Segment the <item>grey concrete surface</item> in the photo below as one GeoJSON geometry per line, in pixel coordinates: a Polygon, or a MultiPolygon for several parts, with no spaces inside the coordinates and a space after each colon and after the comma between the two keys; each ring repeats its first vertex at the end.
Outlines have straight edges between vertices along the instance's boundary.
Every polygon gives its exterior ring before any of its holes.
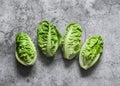
{"type": "Polygon", "coordinates": [[[0,86],[120,86],[120,0],[0,0],[0,86]],[[77,59],[71,61],[67,61],[63,59],[62,58],[61,50],[59,49],[54,59],[53,60],[45,58],[45,57],[40,51],[37,44],[36,28],[37,26],[42,20],[46,20],[50,21],[56,25],[59,29],[59,30],[62,35],[65,33],[65,29],[66,25],[72,22],[75,22],[80,23],[84,31],[85,36],[83,40],[87,39],[90,36],[96,34],[100,34],[104,39],[104,51],[102,56],[100,60],[96,66],[87,71],[82,70],[80,67],[77,59]],[[15,58],[14,52],[15,36],[18,32],[27,32],[33,40],[34,41],[37,48],[38,53],[38,57],[36,62],[34,66],[30,67],[25,67],[18,63],[15,58]]]}

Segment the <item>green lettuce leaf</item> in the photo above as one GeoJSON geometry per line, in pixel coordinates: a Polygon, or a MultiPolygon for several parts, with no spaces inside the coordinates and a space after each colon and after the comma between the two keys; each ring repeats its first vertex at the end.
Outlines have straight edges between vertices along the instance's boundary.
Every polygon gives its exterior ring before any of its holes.
{"type": "Polygon", "coordinates": [[[103,45],[103,41],[102,37],[98,35],[93,35],[95,36],[92,36],[86,41],[81,49],[79,58],[79,62],[81,67],[86,70],[91,67],[97,62],[100,57],[102,53],[103,45]]]}
{"type": "Polygon", "coordinates": [[[70,60],[74,58],[78,53],[80,51],[82,42],[81,43],[82,37],[82,30],[80,25],[76,23],[72,23],[68,25],[66,29],[66,32],[62,39],[62,49],[64,58],[70,60]]]}
{"type": "Polygon", "coordinates": [[[60,42],[61,36],[58,30],[56,29],[58,28],[51,23],[47,21],[42,21],[38,26],[37,32],[38,40],[38,44],[41,49],[41,50],[47,57],[51,57],[54,56],[59,46],[60,42]]]}
{"type": "Polygon", "coordinates": [[[37,56],[37,54],[36,49],[31,39],[28,35],[28,34],[23,32],[21,33],[20,33],[16,35],[16,39],[15,50],[16,58],[18,61],[19,62],[24,65],[26,66],[31,65],[33,65],[35,63],[37,56]]]}

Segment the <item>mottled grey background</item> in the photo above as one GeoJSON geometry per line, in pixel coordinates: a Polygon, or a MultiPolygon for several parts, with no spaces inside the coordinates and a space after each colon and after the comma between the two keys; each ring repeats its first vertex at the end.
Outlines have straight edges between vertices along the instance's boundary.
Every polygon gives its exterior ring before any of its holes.
{"type": "Polygon", "coordinates": [[[120,86],[120,0],[0,0],[0,86],[120,86]],[[56,25],[63,36],[64,32],[65,34],[65,29],[66,25],[72,22],[75,22],[80,23],[84,31],[84,36],[83,40],[94,34],[100,34],[104,39],[104,51],[102,56],[99,62],[96,66],[91,69],[87,71],[82,70],[79,66],[78,59],[76,59],[72,61],[67,61],[63,59],[62,60],[62,55],[60,49],[57,53],[57,54],[53,60],[45,58],[41,53],[37,45],[36,26],[37,28],[38,23],[45,19],[50,21],[56,25]],[[33,40],[34,41],[38,51],[38,57],[36,62],[34,66],[32,67],[25,67],[18,63],[15,58],[14,51],[15,35],[19,32],[23,32],[21,31],[27,32],[33,40]]]}

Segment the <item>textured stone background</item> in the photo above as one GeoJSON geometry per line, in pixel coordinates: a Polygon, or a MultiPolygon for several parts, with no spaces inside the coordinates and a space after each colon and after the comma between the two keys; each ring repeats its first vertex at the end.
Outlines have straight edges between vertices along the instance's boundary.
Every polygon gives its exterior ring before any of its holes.
{"type": "Polygon", "coordinates": [[[0,0],[0,86],[120,86],[120,0],[0,0]],[[39,22],[40,22],[45,19],[50,21],[56,25],[63,36],[64,32],[65,34],[65,29],[66,25],[72,22],[75,22],[80,23],[84,31],[84,38],[83,40],[94,34],[100,34],[104,39],[104,52],[98,64],[91,69],[87,71],[82,70],[79,66],[78,62],[78,58],[72,61],[67,61],[63,59],[61,53],[60,49],[57,53],[54,60],[50,60],[46,58],[41,54],[36,42],[37,38],[36,33],[36,28],[39,22]],[[33,40],[35,42],[38,52],[38,57],[35,65],[31,67],[25,67],[21,65],[16,61],[14,53],[14,49],[15,35],[19,32],[23,32],[21,31],[27,32],[33,40]]]}

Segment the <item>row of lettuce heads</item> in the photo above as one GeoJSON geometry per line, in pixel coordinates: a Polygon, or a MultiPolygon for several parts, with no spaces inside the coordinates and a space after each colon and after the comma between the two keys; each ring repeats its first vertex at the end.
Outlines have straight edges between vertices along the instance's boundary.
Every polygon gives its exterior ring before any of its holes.
{"type": "MultiPolygon", "coordinates": [[[[65,36],[64,34],[63,38],[57,29],[57,27],[51,23],[47,21],[42,21],[38,26],[37,28],[38,44],[43,54],[50,58],[54,58],[53,57],[56,53],[60,44],[62,45],[62,49],[64,58],[68,60],[72,60],[79,52],[79,62],[81,67],[86,70],[93,66],[99,59],[102,53],[103,45],[103,41],[102,37],[98,35],[94,35],[88,38],[82,47],[82,29],[80,25],[76,23],[72,23],[67,26],[65,36]]],[[[18,33],[16,36],[15,51],[16,59],[22,64],[26,66],[33,65],[35,62],[37,57],[37,53],[36,48],[33,42],[27,33],[23,32],[22,33],[18,33]]]]}

